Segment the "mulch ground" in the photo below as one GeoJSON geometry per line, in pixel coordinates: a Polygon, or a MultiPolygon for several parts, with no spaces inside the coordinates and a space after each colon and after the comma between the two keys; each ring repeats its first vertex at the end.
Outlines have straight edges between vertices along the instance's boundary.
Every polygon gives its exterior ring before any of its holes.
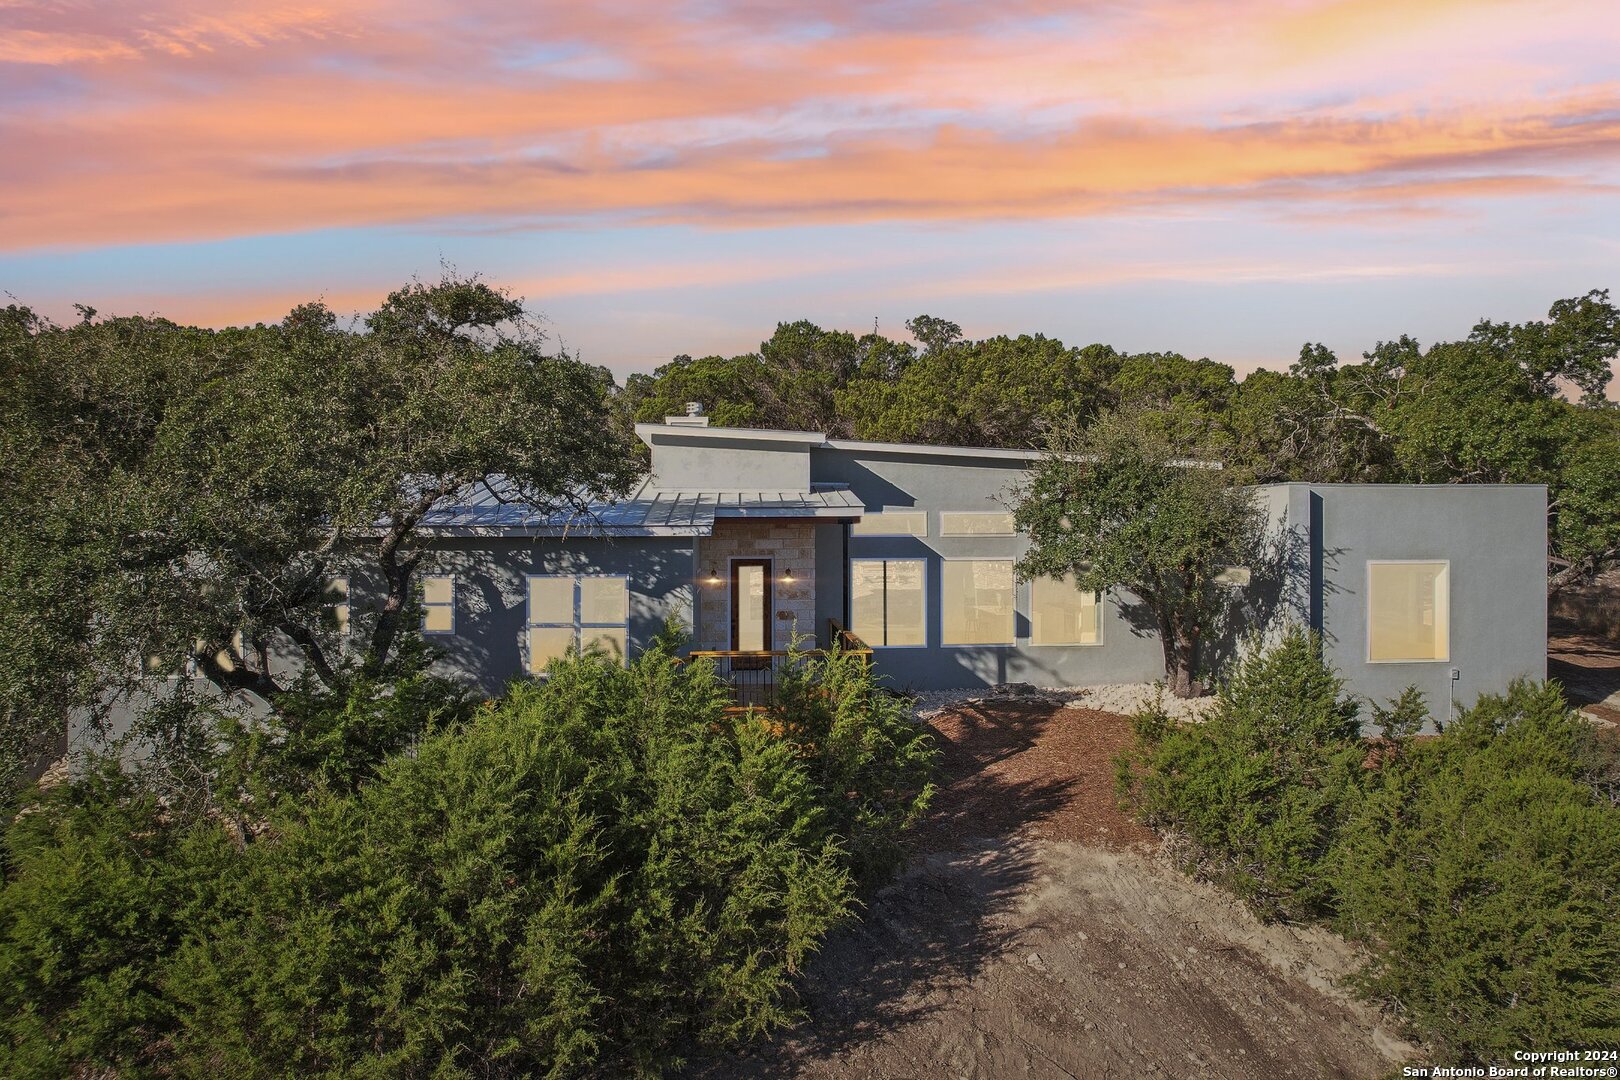
{"type": "Polygon", "coordinates": [[[934,800],[934,811],[919,829],[917,841],[922,851],[953,850],[976,838],[991,837],[1080,841],[1114,850],[1153,848],[1155,835],[1120,811],[1114,789],[1115,756],[1133,744],[1129,720],[1116,715],[1087,709],[1061,708],[1048,704],[998,702],[989,706],[959,706],[934,717],[929,725],[942,747],[941,789],[934,800]]]}

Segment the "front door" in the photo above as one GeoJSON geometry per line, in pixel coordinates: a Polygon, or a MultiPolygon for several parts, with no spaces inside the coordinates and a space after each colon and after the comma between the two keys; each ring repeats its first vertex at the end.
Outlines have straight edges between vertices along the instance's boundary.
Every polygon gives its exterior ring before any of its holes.
{"type": "MultiPolygon", "coordinates": [[[[772,649],[771,617],[772,601],[771,578],[771,559],[739,559],[732,562],[731,642],[733,651],[763,652],[772,649]]],[[[769,657],[762,657],[754,661],[733,657],[733,669],[745,669],[750,663],[769,668],[769,657]]]]}

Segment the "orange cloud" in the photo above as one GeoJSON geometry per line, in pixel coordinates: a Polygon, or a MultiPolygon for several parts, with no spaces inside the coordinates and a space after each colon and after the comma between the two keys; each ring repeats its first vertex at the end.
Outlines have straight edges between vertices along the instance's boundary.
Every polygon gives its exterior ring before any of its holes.
{"type": "Polygon", "coordinates": [[[1602,59],[1606,3],[1576,0],[1537,5],[1498,0],[1334,0],[1287,5],[1160,0],[1125,7],[1025,0],[993,7],[950,0],[887,7],[844,0],[806,5],[718,4],[703,18],[648,0],[530,6],[472,0],[460,5],[349,0],[276,6],[230,0],[202,11],[177,1],[139,12],[112,3],[45,11],[1,2],[0,86],[28,90],[0,109],[0,138],[12,151],[0,174],[0,249],[201,238],[339,226],[612,218],[733,226],[818,221],[1079,216],[1145,208],[1194,211],[1232,201],[1274,204],[1279,215],[1308,215],[1325,202],[1396,214],[1424,212],[1447,201],[1607,191],[1620,145],[1620,87],[1575,64],[1525,63],[1522,39],[1570,40],[1602,59]],[[93,91],[77,96],[29,73],[70,67],[93,91]],[[1378,68],[1390,53],[1421,59],[1378,68]],[[1484,58],[1502,77],[1480,78],[1484,58]]]}

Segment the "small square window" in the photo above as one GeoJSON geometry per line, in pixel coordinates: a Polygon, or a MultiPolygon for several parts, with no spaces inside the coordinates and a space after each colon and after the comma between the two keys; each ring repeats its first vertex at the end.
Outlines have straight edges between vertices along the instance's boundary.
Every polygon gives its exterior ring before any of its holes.
{"type": "Polygon", "coordinates": [[[873,647],[920,647],[926,645],[925,561],[918,559],[858,559],[850,562],[851,632],[873,647]]]}
{"type": "Polygon", "coordinates": [[[1369,561],[1367,565],[1368,597],[1368,662],[1407,662],[1444,661],[1449,659],[1449,563],[1442,561],[1369,561]]]}
{"type": "Polygon", "coordinates": [[[1014,643],[1014,574],[1012,560],[977,560],[951,559],[943,562],[940,594],[942,645],[1010,645],[1014,643]]]}
{"type": "Polygon", "coordinates": [[[1031,580],[1031,644],[1040,646],[1053,645],[1096,645],[1101,643],[1100,611],[1101,603],[1097,592],[1080,590],[1072,573],[1060,579],[1042,577],[1031,580]]]}

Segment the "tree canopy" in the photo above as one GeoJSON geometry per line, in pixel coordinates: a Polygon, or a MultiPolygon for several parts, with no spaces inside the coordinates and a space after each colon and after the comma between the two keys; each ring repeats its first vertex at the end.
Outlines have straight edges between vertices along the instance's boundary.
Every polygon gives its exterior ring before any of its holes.
{"type": "Polygon", "coordinates": [[[544,508],[625,492],[640,470],[639,454],[621,422],[609,373],[548,349],[520,302],[475,279],[447,279],[398,289],[360,326],[345,326],[320,303],[299,306],[278,324],[211,331],[146,317],[93,318],[60,327],[16,305],[0,314],[0,625],[9,645],[0,655],[0,720],[14,761],[62,731],[69,710],[99,711],[140,688],[141,675],[192,669],[224,691],[251,693],[272,706],[290,687],[277,674],[276,653],[293,650],[320,681],[335,685],[355,667],[374,678],[392,664],[412,600],[421,522],[430,508],[450,494],[504,477],[503,493],[544,508]],[[374,581],[384,599],[362,624],[364,644],[349,657],[339,648],[329,583],[336,577],[374,581]]]}
{"type": "Polygon", "coordinates": [[[1218,576],[1229,567],[1255,562],[1264,526],[1254,495],[1204,447],[1174,440],[1162,427],[1162,414],[1137,407],[1105,413],[1089,427],[1070,425],[1054,431],[1049,448],[1019,492],[1015,523],[1030,536],[1031,548],[1017,565],[1021,576],[1072,577],[1081,590],[1127,589],[1147,612],[1145,622],[1158,633],[1164,652],[1168,687],[1177,697],[1202,693],[1205,647],[1220,630],[1228,605],[1218,576]]]}
{"type": "Polygon", "coordinates": [[[1552,303],[1546,319],[1515,324],[1482,319],[1463,338],[1425,345],[1404,334],[1379,342],[1356,363],[1345,363],[1320,343],[1306,343],[1287,371],[1260,368],[1240,380],[1227,364],[1170,353],[1123,353],[1102,343],[1076,347],[1040,334],[968,339],[956,322],[921,314],[905,323],[916,343],[828,331],[807,322],[786,323],[756,352],[735,357],[677,358],[649,376],[632,376],[626,396],[638,420],[655,420],[696,399],[719,424],[804,428],[868,440],[1040,448],[1055,429],[1119,408],[1149,407],[1165,430],[1219,455],[1257,482],[1547,483],[1552,590],[1591,577],[1620,560],[1620,409],[1604,397],[1620,345],[1620,312],[1603,289],[1552,303]]]}

